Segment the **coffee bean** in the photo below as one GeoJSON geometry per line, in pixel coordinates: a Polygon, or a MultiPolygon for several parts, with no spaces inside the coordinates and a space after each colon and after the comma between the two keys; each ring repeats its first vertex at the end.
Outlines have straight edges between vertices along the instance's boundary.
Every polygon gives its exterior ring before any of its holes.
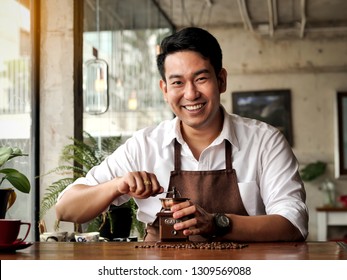
{"type": "Polygon", "coordinates": [[[247,244],[241,244],[233,242],[195,242],[173,243],[171,244],[167,243],[158,242],[154,244],[148,244],[146,243],[142,245],[135,245],[135,248],[152,248],[173,249],[194,249],[215,250],[236,249],[241,249],[248,246],[247,244]]]}

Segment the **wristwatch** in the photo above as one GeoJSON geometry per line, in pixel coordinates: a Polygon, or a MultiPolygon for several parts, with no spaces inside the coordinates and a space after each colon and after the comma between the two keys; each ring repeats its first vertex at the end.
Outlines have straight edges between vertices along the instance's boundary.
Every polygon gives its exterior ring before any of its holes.
{"type": "Polygon", "coordinates": [[[230,230],[232,226],[232,224],[229,218],[224,214],[220,213],[216,213],[213,218],[215,229],[215,236],[222,236],[228,233],[230,230]]]}

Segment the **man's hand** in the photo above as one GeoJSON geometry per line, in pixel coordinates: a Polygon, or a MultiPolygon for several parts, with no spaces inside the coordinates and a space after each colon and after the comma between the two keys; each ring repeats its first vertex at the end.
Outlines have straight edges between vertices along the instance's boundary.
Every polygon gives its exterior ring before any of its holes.
{"type": "Polygon", "coordinates": [[[188,219],[174,225],[175,230],[183,230],[183,234],[187,236],[192,235],[203,235],[212,236],[214,232],[213,214],[209,213],[202,208],[198,205],[194,204],[190,201],[186,201],[175,205],[170,208],[173,213],[173,218],[178,219],[182,218],[187,217],[188,219]]]}
{"type": "Polygon", "coordinates": [[[127,194],[133,197],[141,199],[147,198],[153,195],[163,192],[164,188],[160,186],[155,174],[142,171],[136,172],[128,172],[125,176],[117,178],[117,182],[118,190],[121,194],[127,194]]]}

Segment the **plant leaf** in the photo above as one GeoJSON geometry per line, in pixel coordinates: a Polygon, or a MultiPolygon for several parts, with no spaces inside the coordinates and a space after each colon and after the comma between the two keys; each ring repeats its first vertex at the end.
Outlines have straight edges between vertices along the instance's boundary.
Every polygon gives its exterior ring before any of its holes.
{"type": "MultiPolygon", "coordinates": [[[[72,137],[68,138],[74,142],[65,146],[64,146],[60,157],[61,165],[50,171],[45,175],[53,173],[60,174],[71,177],[58,180],[54,182],[46,189],[46,193],[41,201],[40,208],[40,214],[41,220],[50,208],[51,208],[56,204],[59,194],[70,184],[80,177],[85,177],[88,171],[95,166],[98,165],[121,144],[121,136],[107,138],[107,140],[102,139],[100,144],[92,135],[84,131],[83,136],[84,140],[81,141],[72,137]]],[[[92,220],[89,224],[88,231],[98,231],[102,221],[101,216],[92,220]]]]}
{"type": "Polygon", "coordinates": [[[300,174],[303,181],[311,181],[317,178],[325,173],[326,168],[326,164],[325,162],[317,161],[318,162],[308,164],[301,170],[300,174]]]}
{"type": "Polygon", "coordinates": [[[9,197],[8,203],[7,210],[13,205],[16,200],[17,196],[15,191],[12,191],[9,197]]]}
{"type": "Polygon", "coordinates": [[[0,167],[2,167],[9,159],[12,153],[12,148],[8,147],[0,147],[0,167]]]}
{"type": "Polygon", "coordinates": [[[0,173],[6,174],[5,175],[4,179],[8,180],[11,184],[14,187],[18,190],[24,193],[29,193],[30,191],[30,183],[27,177],[22,173],[15,169],[10,168],[4,169],[0,170],[0,173]]]}
{"type": "Polygon", "coordinates": [[[28,154],[23,154],[21,150],[19,148],[15,147],[13,149],[12,147],[12,152],[10,156],[9,160],[16,157],[21,156],[28,156],[28,154]]]}
{"type": "Polygon", "coordinates": [[[40,208],[40,219],[42,219],[48,211],[51,208],[55,205],[58,197],[61,192],[70,184],[75,180],[72,178],[64,178],[54,182],[49,186],[47,187],[46,192],[44,196],[41,201],[40,208]]]}

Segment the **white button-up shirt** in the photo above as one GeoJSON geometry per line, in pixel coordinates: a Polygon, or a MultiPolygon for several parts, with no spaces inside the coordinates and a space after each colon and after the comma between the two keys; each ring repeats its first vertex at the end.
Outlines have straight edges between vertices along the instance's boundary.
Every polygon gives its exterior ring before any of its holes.
{"type": "MultiPolygon", "coordinates": [[[[181,135],[179,119],[167,120],[154,127],[149,127],[138,131],[112,154],[106,158],[104,162],[90,170],[86,177],[77,179],[74,184],[80,184],[95,185],[110,180],[116,176],[121,176],[132,171],[146,171],[155,174],[160,184],[167,191],[171,172],[174,168],[174,139],[176,138],[182,144],[181,161],[182,170],[188,170],[192,171],[225,169],[225,149],[224,138],[232,143],[232,151],[233,167],[236,171],[241,198],[249,215],[277,214],[286,218],[299,229],[305,238],[308,233],[308,212],[305,202],[306,194],[298,172],[298,163],[288,143],[282,134],[277,129],[259,121],[245,118],[235,115],[226,113],[224,109],[224,122],[222,132],[201,154],[199,160],[196,160],[181,135]]],[[[164,197],[164,194],[159,196],[136,200],[139,207],[138,214],[138,219],[146,223],[153,222],[161,208],[159,197],[164,197]]],[[[126,194],[113,202],[117,205],[121,204],[130,199],[126,194]]],[[[217,192],[219,186],[215,186],[217,192]]]]}

